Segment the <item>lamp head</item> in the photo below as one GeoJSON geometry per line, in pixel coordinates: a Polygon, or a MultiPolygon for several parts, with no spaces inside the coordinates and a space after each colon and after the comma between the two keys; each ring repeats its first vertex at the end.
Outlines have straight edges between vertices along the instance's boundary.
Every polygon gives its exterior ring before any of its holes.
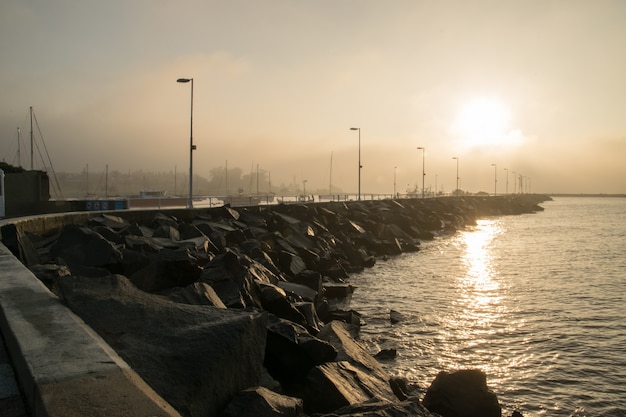
{"type": "Polygon", "coordinates": [[[193,79],[187,78],[181,78],[177,79],[177,82],[180,83],[187,83],[191,81],[193,79]]]}
{"type": "Polygon", "coordinates": [[[351,127],[353,128],[350,128],[350,130],[360,130],[360,128],[355,127],[351,127]]]}

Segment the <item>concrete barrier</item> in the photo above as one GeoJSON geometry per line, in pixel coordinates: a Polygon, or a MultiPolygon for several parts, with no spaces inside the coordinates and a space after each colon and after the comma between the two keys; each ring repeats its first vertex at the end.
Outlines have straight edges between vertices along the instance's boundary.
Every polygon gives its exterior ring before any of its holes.
{"type": "Polygon", "coordinates": [[[156,393],[96,334],[58,300],[4,245],[0,243],[0,325],[15,372],[31,415],[35,417],[110,416],[181,416],[156,393]]]}

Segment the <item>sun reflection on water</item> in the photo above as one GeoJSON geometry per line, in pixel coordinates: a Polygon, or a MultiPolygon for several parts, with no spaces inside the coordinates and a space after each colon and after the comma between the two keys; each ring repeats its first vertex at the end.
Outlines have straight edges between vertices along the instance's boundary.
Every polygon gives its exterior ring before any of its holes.
{"type": "Polygon", "coordinates": [[[507,330],[503,315],[506,309],[502,286],[498,279],[496,268],[493,261],[493,242],[502,231],[497,220],[491,219],[478,220],[476,227],[460,233],[456,242],[461,252],[461,267],[455,284],[457,295],[449,321],[450,337],[457,340],[456,352],[452,352],[448,366],[456,367],[472,362],[488,374],[501,373],[502,369],[498,369],[497,360],[490,353],[490,344],[494,335],[507,330]]]}

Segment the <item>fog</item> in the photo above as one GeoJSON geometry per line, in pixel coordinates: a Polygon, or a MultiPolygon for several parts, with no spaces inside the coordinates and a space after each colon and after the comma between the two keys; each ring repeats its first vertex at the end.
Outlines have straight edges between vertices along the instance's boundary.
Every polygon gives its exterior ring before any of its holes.
{"type": "MultiPolygon", "coordinates": [[[[30,168],[30,105],[34,111],[55,171],[79,174],[88,171],[95,177],[102,172],[176,172],[182,180],[189,167],[191,85],[175,82],[180,77],[194,78],[193,107],[194,174],[211,181],[211,174],[226,167],[239,168],[244,176],[259,169],[269,174],[273,185],[306,185],[307,190],[328,190],[330,184],[343,192],[356,193],[358,180],[359,132],[349,128],[360,127],[361,187],[363,193],[392,193],[420,187],[423,168],[425,187],[448,193],[455,188],[457,156],[462,190],[492,192],[497,177],[497,193],[505,193],[508,172],[510,193],[513,188],[513,171],[529,179],[533,192],[588,193],[626,193],[626,118],[622,117],[626,102],[626,5],[619,2],[444,2],[345,1],[341,2],[205,2],[185,1],[174,4],[147,1],[92,4],[70,2],[53,6],[43,2],[13,2],[0,6],[0,49],[4,55],[0,81],[0,160],[17,164],[17,127],[21,128],[20,164],[30,168]],[[486,108],[473,113],[477,124],[459,129],[459,115],[480,97],[497,102],[507,113],[506,121],[486,108]]],[[[35,169],[43,167],[35,150],[35,169]]]]}

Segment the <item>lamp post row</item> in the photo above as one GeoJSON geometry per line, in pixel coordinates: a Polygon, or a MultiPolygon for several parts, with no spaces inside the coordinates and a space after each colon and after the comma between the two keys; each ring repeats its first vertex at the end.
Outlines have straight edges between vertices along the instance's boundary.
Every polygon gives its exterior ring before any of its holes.
{"type": "MultiPolygon", "coordinates": [[[[193,142],[193,78],[178,78],[177,83],[190,83],[190,136],[189,159],[189,185],[188,208],[193,208],[193,151],[197,149],[193,142]]],[[[358,131],[358,200],[361,200],[361,172],[362,168],[361,159],[361,131],[360,127],[351,127],[349,130],[358,131]]],[[[422,199],[425,195],[425,147],[417,147],[418,150],[422,150],[422,199]]],[[[459,192],[459,157],[453,157],[456,161],[456,188],[455,193],[459,192]]],[[[497,192],[497,168],[496,164],[492,164],[494,167],[494,197],[497,192]]],[[[396,171],[397,167],[394,167],[394,197],[396,194],[396,171]]],[[[506,189],[508,195],[508,169],[504,168],[507,172],[506,189]]],[[[523,177],[520,173],[520,190],[522,190],[522,181],[523,177]]],[[[305,179],[302,187],[305,187],[306,181],[305,179]]],[[[513,172],[514,176],[517,173],[513,172]]]]}

